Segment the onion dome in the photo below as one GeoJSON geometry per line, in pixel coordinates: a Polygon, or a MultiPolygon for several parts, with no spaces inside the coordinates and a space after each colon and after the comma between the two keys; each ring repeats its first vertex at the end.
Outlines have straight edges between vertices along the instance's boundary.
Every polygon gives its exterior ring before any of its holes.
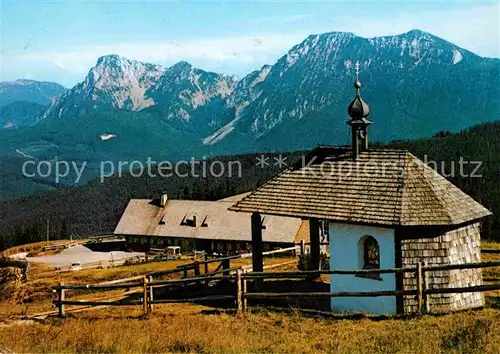
{"type": "Polygon", "coordinates": [[[360,120],[367,117],[369,115],[370,111],[368,104],[361,98],[360,93],[361,83],[357,80],[354,85],[356,89],[356,97],[351,103],[348,108],[348,113],[350,117],[354,120],[360,120]]]}

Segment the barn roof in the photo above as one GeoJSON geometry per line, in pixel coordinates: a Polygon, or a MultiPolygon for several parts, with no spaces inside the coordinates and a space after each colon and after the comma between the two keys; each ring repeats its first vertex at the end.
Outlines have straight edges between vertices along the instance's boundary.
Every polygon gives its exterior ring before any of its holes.
{"type": "MultiPolygon", "coordinates": [[[[114,232],[118,235],[134,235],[176,237],[217,240],[251,241],[251,223],[247,215],[227,210],[235,202],[230,198],[229,200],[211,201],[177,200],[168,200],[164,208],[160,205],[159,200],[139,199],[130,200],[114,232]],[[194,216],[196,216],[196,226],[191,226],[194,216]]],[[[273,216],[266,216],[262,222],[265,227],[262,231],[264,242],[277,242],[292,243],[302,221],[296,218],[273,216]]],[[[236,200],[241,199],[242,195],[236,200]]]]}
{"type": "Polygon", "coordinates": [[[232,206],[230,210],[241,212],[258,212],[264,214],[309,218],[319,218],[352,223],[364,223],[396,226],[437,225],[454,225],[482,218],[492,213],[475,201],[412,154],[405,150],[372,149],[361,153],[357,160],[353,160],[350,149],[319,147],[313,151],[301,161],[290,167],[232,206]]]}

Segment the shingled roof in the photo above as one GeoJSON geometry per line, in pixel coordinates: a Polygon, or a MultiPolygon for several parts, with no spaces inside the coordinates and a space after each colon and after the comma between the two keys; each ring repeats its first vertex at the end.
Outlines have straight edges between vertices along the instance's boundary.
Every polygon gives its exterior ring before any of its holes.
{"type": "Polygon", "coordinates": [[[301,161],[287,169],[229,208],[230,210],[240,212],[258,212],[264,214],[311,218],[318,218],[353,223],[363,223],[395,226],[440,225],[455,225],[482,218],[492,213],[406,150],[375,149],[362,152],[356,160],[352,159],[350,149],[321,147],[314,150],[301,161]]]}
{"type": "MultiPolygon", "coordinates": [[[[238,241],[251,242],[251,224],[249,219],[246,215],[233,212],[227,209],[235,202],[230,197],[226,200],[213,201],[179,200],[168,200],[165,206],[160,205],[159,200],[139,199],[130,200],[113,234],[120,235],[153,236],[176,237],[215,240],[238,241]],[[188,223],[196,216],[195,225],[188,223]]],[[[301,223],[299,219],[287,217],[268,216],[263,219],[263,242],[292,243],[301,223]]],[[[242,199],[242,195],[236,199],[242,199]]]]}

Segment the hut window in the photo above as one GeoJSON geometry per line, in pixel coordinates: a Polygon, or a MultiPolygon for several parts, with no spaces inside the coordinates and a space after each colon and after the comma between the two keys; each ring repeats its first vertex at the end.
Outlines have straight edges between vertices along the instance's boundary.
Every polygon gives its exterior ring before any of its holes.
{"type": "Polygon", "coordinates": [[[192,218],[188,218],[188,217],[186,213],[181,221],[180,225],[184,226],[197,227],[196,219],[196,215],[192,215],[192,218]]]}
{"type": "MultiPolygon", "coordinates": [[[[367,235],[362,237],[359,241],[358,245],[359,249],[360,267],[363,269],[380,269],[380,252],[379,245],[376,239],[373,236],[367,235]]],[[[379,273],[365,273],[357,276],[374,279],[382,280],[379,273]]]]}

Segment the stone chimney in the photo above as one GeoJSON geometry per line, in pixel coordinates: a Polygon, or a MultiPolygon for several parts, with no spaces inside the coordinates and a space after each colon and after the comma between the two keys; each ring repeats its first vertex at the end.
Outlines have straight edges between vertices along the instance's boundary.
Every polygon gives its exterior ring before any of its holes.
{"type": "Polygon", "coordinates": [[[168,196],[166,192],[164,192],[161,194],[160,201],[160,205],[164,208],[168,201],[168,196]]]}

